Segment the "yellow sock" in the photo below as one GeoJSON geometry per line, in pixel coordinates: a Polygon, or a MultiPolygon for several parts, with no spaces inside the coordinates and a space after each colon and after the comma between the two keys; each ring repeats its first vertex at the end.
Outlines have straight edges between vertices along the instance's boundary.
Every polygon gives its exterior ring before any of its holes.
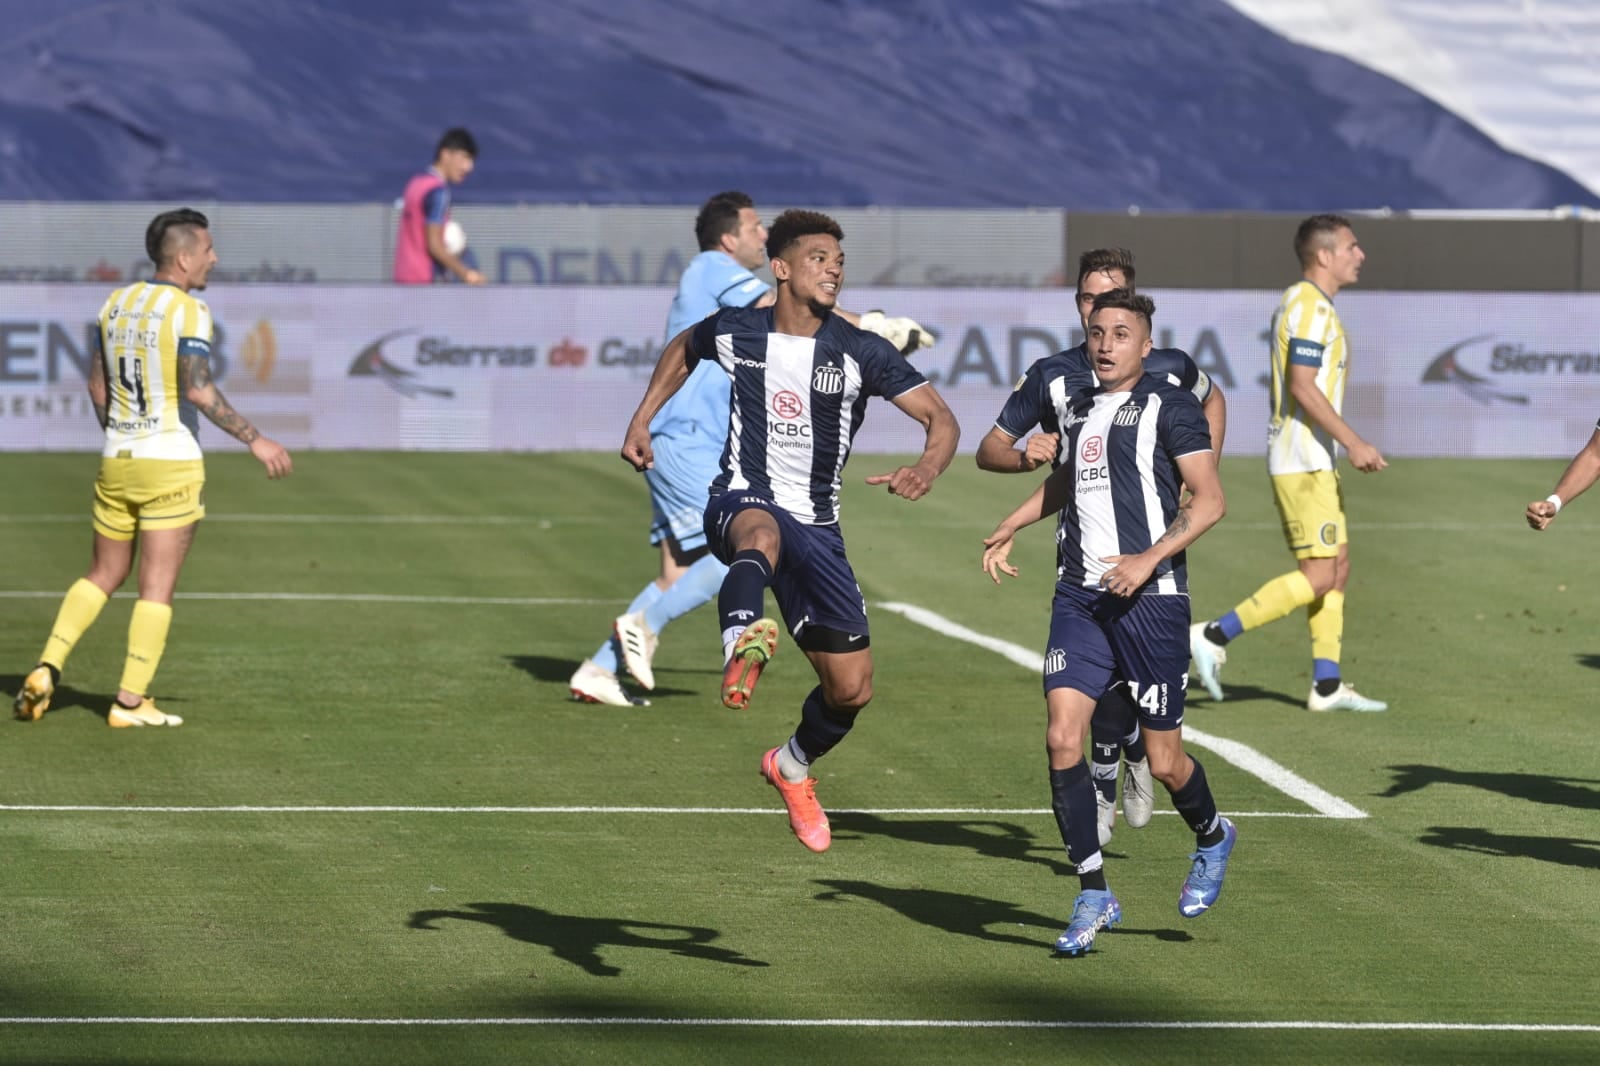
{"type": "Polygon", "coordinates": [[[120,686],[124,690],[142,695],[147,695],[164,650],[172,616],[172,609],[170,605],[140,599],[135,603],[129,628],[128,651],[120,686]]]}
{"type": "Polygon", "coordinates": [[[1287,616],[1297,608],[1311,604],[1316,597],[1309,581],[1301,571],[1295,570],[1267,582],[1248,599],[1237,606],[1235,612],[1245,632],[1287,616]]]}
{"type": "Polygon", "coordinates": [[[83,634],[95,622],[108,599],[107,593],[86,579],[79,579],[69,589],[63,601],[39,661],[55,667],[58,672],[62,670],[71,652],[83,634]]]}
{"type": "Polygon", "coordinates": [[[1312,642],[1312,658],[1338,663],[1340,658],[1344,617],[1344,593],[1336,590],[1327,593],[1319,600],[1310,605],[1308,619],[1312,642]]]}

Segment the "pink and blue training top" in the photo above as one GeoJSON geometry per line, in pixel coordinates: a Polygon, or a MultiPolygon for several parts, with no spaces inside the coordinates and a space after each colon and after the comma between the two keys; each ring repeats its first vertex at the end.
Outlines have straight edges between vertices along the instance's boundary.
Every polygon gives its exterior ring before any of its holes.
{"type": "Polygon", "coordinates": [[[431,224],[443,225],[449,218],[450,196],[448,183],[437,169],[430,167],[427,171],[412,178],[405,188],[395,248],[393,279],[396,283],[427,284],[442,276],[443,270],[433,259],[427,249],[427,226],[431,224]]]}

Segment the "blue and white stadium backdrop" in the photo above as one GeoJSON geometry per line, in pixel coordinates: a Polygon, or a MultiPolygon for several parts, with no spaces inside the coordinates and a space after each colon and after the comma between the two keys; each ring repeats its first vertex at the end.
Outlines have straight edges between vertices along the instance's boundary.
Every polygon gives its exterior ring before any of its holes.
{"type": "MultiPolygon", "coordinates": [[[[462,205],[451,214],[466,230],[474,256],[492,282],[520,285],[673,286],[696,251],[693,224],[698,208],[547,205],[462,205]]],[[[1067,216],[1062,210],[939,210],[833,209],[845,231],[851,276],[859,285],[1021,288],[1061,285],[1067,216]]],[[[212,280],[219,287],[240,283],[389,283],[399,211],[387,204],[196,204],[209,216],[221,260],[212,280]]],[[[0,203],[0,282],[115,282],[149,276],[152,269],[141,243],[149,219],[171,205],[127,203],[0,203]]],[[[779,208],[767,204],[770,219],[779,208]]]]}
{"type": "MultiPolygon", "coordinates": [[[[457,450],[615,450],[660,349],[670,289],[618,286],[494,289],[240,285],[219,287],[206,295],[218,321],[217,376],[228,395],[270,434],[294,448],[457,450]]],[[[1600,410],[1600,295],[1351,293],[1337,302],[1352,339],[1351,383],[1345,400],[1345,417],[1389,456],[1567,457],[1589,438],[1600,410]]],[[[1027,364],[1078,340],[1071,292],[1063,289],[854,289],[846,290],[844,306],[912,315],[938,333],[937,346],[914,357],[948,399],[963,427],[962,450],[973,451],[1027,364]]],[[[93,317],[109,289],[103,284],[0,285],[0,448],[7,450],[94,450],[99,438],[84,387],[93,317]]],[[[1155,291],[1157,343],[1186,348],[1228,392],[1230,454],[1263,454],[1268,411],[1266,332],[1276,291],[1155,291]]],[[[875,401],[856,446],[861,452],[913,452],[921,446],[919,427],[884,402],[875,401]]],[[[211,448],[234,446],[222,433],[203,425],[201,442],[211,448]]]]}

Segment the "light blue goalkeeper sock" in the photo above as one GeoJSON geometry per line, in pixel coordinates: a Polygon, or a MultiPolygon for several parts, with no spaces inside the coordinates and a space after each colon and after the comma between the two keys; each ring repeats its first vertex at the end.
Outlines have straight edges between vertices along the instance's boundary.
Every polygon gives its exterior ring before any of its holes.
{"type": "Polygon", "coordinates": [[[667,624],[716,598],[728,568],[713,555],[707,554],[690,566],[673,585],[645,610],[645,623],[653,633],[659,634],[667,624]]]}
{"type": "MultiPolygon", "coordinates": [[[[614,634],[590,657],[595,664],[605,670],[616,673],[620,664],[620,649],[614,634]]],[[[624,613],[632,613],[648,609],[663,597],[663,591],[652,581],[639,592],[624,613]]]]}

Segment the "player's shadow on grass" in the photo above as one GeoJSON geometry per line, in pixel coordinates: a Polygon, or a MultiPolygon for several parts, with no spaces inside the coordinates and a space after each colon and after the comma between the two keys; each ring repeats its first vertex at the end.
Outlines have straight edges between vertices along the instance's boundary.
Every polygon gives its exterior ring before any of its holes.
{"type": "Polygon", "coordinates": [[[888,908],[915,922],[951,933],[990,941],[1035,946],[1041,945],[1042,937],[999,932],[989,927],[1033,927],[1049,931],[1050,939],[1066,924],[1064,918],[1026,911],[1011,903],[971,895],[927,889],[886,887],[869,882],[849,880],[817,880],[813,883],[828,889],[816,895],[817,901],[846,903],[853,899],[866,900],[888,908]]]}
{"type": "Polygon", "coordinates": [[[1441,767],[1411,764],[1389,767],[1397,775],[1394,783],[1380,797],[1394,797],[1413,792],[1434,784],[1452,784],[1477,788],[1507,796],[1555,806],[1578,809],[1600,809],[1600,790],[1583,786],[1600,784],[1600,780],[1509,772],[1484,772],[1462,771],[1441,767]]]}
{"type": "Polygon", "coordinates": [[[1579,664],[1592,669],[1600,670],[1600,654],[1589,653],[1576,656],[1579,664]]]}
{"type": "MultiPolygon", "coordinates": [[[[580,662],[569,659],[535,655],[506,655],[505,660],[538,681],[567,685],[580,662]]],[[[696,695],[700,690],[673,688],[659,684],[659,677],[670,670],[657,671],[658,681],[656,688],[647,693],[631,685],[627,686],[634,694],[652,700],[667,696],[696,695]]]]}
{"type": "Polygon", "coordinates": [[[747,967],[765,967],[770,964],[712,944],[721,934],[711,928],[650,922],[626,918],[602,918],[561,914],[529,905],[510,903],[469,903],[464,910],[427,910],[414,913],[408,923],[408,928],[432,930],[440,919],[455,919],[493,925],[514,939],[548,948],[557,957],[578,966],[594,976],[615,977],[623,972],[620,967],[606,963],[599,954],[602,947],[659,949],[685,957],[747,967]]]}
{"type": "Polygon", "coordinates": [[[1435,827],[1428,828],[1427,834],[1419,838],[1420,843],[1496,857],[1521,857],[1586,869],[1600,869],[1600,841],[1580,838],[1529,836],[1501,834],[1475,827],[1435,827]]]}
{"type": "MultiPolygon", "coordinates": [[[[63,711],[75,709],[86,709],[105,719],[116,693],[102,695],[85,692],[66,685],[58,685],[53,691],[46,717],[52,717],[63,711]]],[[[0,676],[0,691],[5,694],[8,702],[21,688],[25,675],[7,674],[0,676]]],[[[176,702],[163,699],[163,703],[176,702]]]]}
{"type": "Polygon", "coordinates": [[[1297,708],[1304,708],[1305,699],[1249,685],[1226,684],[1224,688],[1225,702],[1212,701],[1198,683],[1192,683],[1185,699],[1185,708],[1202,712],[1252,700],[1285,704],[1297,708]]]}
{"type": "MultiPolygon", "coordinates": [[[[994,942],[1018,944],[1032,947],[1049,946],[1070,918],[1072,896],[1064,896],[1061,915],[1043,915],[1023,909],[1012,903],[965,894],[918,888],[892,888],[864,881],[846,880],[817,880],[812,882],[828,890],[815,895],[817,901],[847,903],[853,899],[866,900],[890,909],[915,922],[950,933],[994,942]],[[1013,928],[1030,927],[1045,930],[1046,936],[1029,936],[1013,932],[999,932],[997,927],[1013,928]]],[[[1120,930],[1117,935],[1150,935],[1162,940],[1189,941],[1192,936],[1180,930],[1120,930]]]]}
{"type": "Polygon", "coordinates": [[[1072,868],[1062,858],[1037,852],[1061,852],[1059,844],[1040,847],[1033,833],[1018,825],[999,821],[954,821],[947,819],[892,819],[859,812],[841,812],[828,815],[836,836],[840,832],[889,837],[918,844],[967,848],[983,856],[1041,864],[1057,874],[1069,874],[1072,868]]]}

